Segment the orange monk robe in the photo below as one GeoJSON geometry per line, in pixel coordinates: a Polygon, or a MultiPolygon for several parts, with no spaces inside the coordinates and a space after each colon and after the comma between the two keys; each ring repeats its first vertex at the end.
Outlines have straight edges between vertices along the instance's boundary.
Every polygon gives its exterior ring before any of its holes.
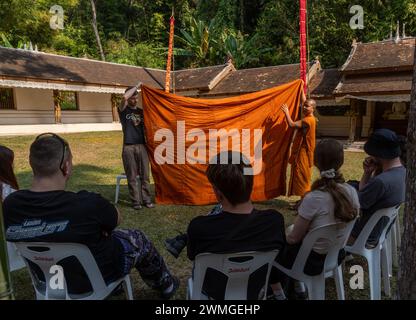
{"type": "Polygon", "coordinates": [[[312,170],[314,163],[314,155],[316,135],[316,119],[312,114],[305,117],[302,121],[302,128],[297,129],[295,138],[292,147],[291,155],[289,161],[291,165],[291,173],[288,191],[288,196],[295,195],[303,197],[311,188],[312,170]]]}

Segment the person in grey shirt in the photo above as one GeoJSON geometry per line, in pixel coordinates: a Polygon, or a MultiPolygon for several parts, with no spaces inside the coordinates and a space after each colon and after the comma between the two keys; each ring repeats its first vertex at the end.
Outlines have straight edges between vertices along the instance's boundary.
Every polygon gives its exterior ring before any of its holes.
{"type": "MultiPolygon", "coordinates": [[[[395,133],[388,129],[377,129],[369,138],[364,147],[365,152],[371,157],[366,158],[363,164],[364,173],[358,186],[358,192],[361,209],[361,216],[355,225],[352,231],[349,243],[353,243],[373,213],[380,209],[392,207],[399,205],[405,201],[405,188],[406,170],[401,161],[401,144],[399,139],[395,133]]],[[[373,230],[368,240],[368,245],[376,245],[385,225],[388,223],[387,219],[381,219],[373,230]]]]}

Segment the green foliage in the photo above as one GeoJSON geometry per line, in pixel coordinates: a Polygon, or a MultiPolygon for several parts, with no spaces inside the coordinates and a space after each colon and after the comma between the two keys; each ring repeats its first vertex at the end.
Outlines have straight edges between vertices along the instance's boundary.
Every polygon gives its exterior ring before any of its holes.
{"type": "Polygon", "coordinates": [[[198,21],[193,18],[190,22],[189,29],[188,27],[189,32],[184,29],[179,30],[183,36],[176,36],[177,41],[182,44],[186,50],[182,54],[195,57],[194,58],[190,66],[206,66],[211,64],[211,62],[216,60],[216,53],[215,49],[217,44],[217,39],[216,35],[214,31],[214,21],[213,19],[209,25],[204,22],[200,20],[198,21]]]}
{"type": "Polygon", "coordinates": [[[131,65],[144,66],[154,68],[164,68],[166,61],[165,62],[166,57],[163,49],[157,48],[152,44],[143,42],[132,45],[122,38],[118,40],[109,40],[106,45],[107,60],[112,62],[126,64],[131,65]]]}
{"type": "Polygon", "coordinates": [[[235,30],[237,25],[238,19],[238,5],[237,7],[238,0],[220,0],[218,7],[217,12],[214,18],[215,20],[215,28],[219,30],[223,28],[231,30],[235,30]]]}
{"type": "Polygon", "coordinates": [[[158,13],[154,13],[151,19],[150,24],[150,36],[153,41],[159,43],[163,43],[165,33],[169,31],[169,27],[164,20],[164,18],[162,14],[158,13]]]}
{"type": "MultiPolygon", "coordinates": [[[[166,62],[169,33],[169,20],[173,7],[175,14],[175,68],[199,67],[223,63],[229,55],[238,68],[294,63],[299,62],[299,6],[297,0],[96,0],[98,29],[107,60],[117,62],[163,68],[166,62]]],[[[416,36],[416,2],[412,0],[363,0],[358,3],[365,9],[364,30],[352,30],[349,26],[351,0],[309,0],[309,15],[310,59],[319,56],[324,67],[339,67],[345,60],[350,52],[353,39],[365,42],[382,40],[388,38],[391,28],[395,31],[396,20],[406,24],[406,34],[416,36]]],[[[0,46],[19,48],[30,41],[42,51],[81,57],[100,58],[91,22],[92,18],[90,0],[61,0],[57,2],[64,8],[64,30],[52,30],[49,25],[51,6],[58,3],[54,0],[10,0],[0,2],[0,46]]]]}
{"type": "Polygon", "coordinates": [[[255,35],[249,39],[241,34],[241,32],[236,33],[230,32],[232,33],[224,33],[222,36],[221,46],[218,51],[223,52],[227,57],[232,59],[235,66],[237,69],[257,66],[259,62],[259,56],[271,50],[270,48],[258,48],[258,35],[255,35]]]}

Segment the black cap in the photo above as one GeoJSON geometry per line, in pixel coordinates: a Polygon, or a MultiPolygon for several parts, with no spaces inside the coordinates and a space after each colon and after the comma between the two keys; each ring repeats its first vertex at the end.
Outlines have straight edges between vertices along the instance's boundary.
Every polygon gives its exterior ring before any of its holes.
{"type": "Polygon", "coordinates": [[[364,149],[367,154],[374,157],[382,159],[393,159],[399,157],[401,153],[400,142],[395,132],[388,129],[378,129],[369,137],[368,141],[364,144],[364,149]]]}

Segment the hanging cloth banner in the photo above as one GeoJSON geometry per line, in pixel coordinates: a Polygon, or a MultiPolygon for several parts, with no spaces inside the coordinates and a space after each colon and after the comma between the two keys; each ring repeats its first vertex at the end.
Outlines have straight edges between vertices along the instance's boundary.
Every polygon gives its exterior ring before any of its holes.
{"type": "Polygon", "coordinates": [[[171,66],[173,50],[174,32],[174,24],[175,20],[173,14],[170,18],[170,25],[169,44],[168,54],[166,70],[165,88],[165,92],[169,92],[170,90],[170,82],[171,66]]]}
{"type": "Polygon", "coordinates": [[[300,77],[304,82],[304,90],[306,95],[307,89],[307,53],[307,36],[306,29],[307,7],[307,0],[300,0],[300,77]]]}
{"type": "Polygon", "coordinates": [[[273,88],[249,94],[224,99],[197,99],[171,94],[142,85],[142,94],[147,143],[153,178],[155,183],[156,199],[157,204],[182,204],[203,205],[217,202],[213,190],[205,174],[209,161],[221,151],[233,150],[242,152],[249,159],[253,169],[254,181],[252,200],[259,201],[275,198],[286,193],[286,172],[293,129],[288,127],[284,114],[280,109],[285,102],[288,106],[292,118],[296,118],[301,98],[302,80],[296,81],[273,88]]]}

